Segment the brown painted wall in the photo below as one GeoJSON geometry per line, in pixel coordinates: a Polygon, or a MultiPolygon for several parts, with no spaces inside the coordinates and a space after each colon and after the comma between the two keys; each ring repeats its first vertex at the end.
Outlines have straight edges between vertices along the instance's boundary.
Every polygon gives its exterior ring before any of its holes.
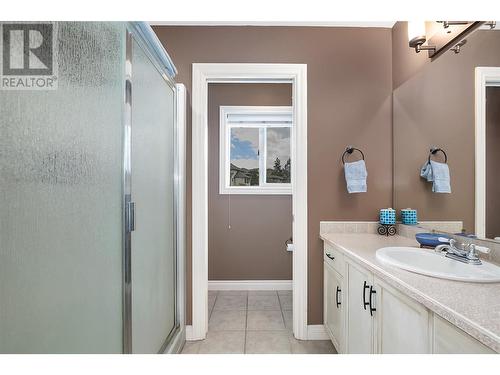
{"type": "MultiPolygon", "coordinates": [[[[308,324],[321,324],[323,320],[323,261],[322,246],[319,236],[319,221],[324,220],[376,220],[379,207],[390,207],[392,199],[392,173],[391,104],[392,76],[391,29],[369,28],[256,27],[175,27],[159,26],[154,29],[180,71],[175,80],[185,84],[189,94],[191,90],[191,64],[195,62],[286,63],[304,63],[308,65],[308,296],[308,324]],[[347,195],[340,157],[347,144],[357,145],[365,152],[368,171],[368,194],[347,195]]],[[[191,161],[188,155],[187,166],[187,265],[187,319],[189,324],[191,320],[191,161]]],[[[188,141],[191,135],[191,112],[188,106],[188,141]]],[[[191,146],[188,142],[187,155],[191,153],[191,146]]]]}
{"type": "Polygon", "coordinates": [[[292,253],[285,251],[284,242],[292,235],[292,206],[291,195],[219,195],[219,107],[224,105],[292,106],[292,88],[290,84],[210,84],[208,102],[208,131],[209,143],[208,148],[209,204],[208,208],[209,222],[209,280],[292,280],[292,253]],[[231,229],[228,228],[230,210],[231,229]]]}
{"type": "Polygon", "coordinates": [[[486,92],[487,103],[486,106],[486,236],[489,238],[500,237],[500,176],[499,172],[500,160],[500,87],[487,87],[486,92]]]}
{"type": "MultiPolygon", "coordinates": [[[[399,44],[393,43],[394,78],[395,88],[393,94],[394,157],[395,203],[396,208],[412,207],[419,210],[419,220],[463,220],[465,228],[469,231],[474,231],[474,162],[475,158],[474,139],[474,72],[475,66],[500,66],[500,32],[479,31],[468,37],[467,44],[458,55],[448,52],[434,61],[421,64],[407,63],[411,56],[401,57],[410,54],[416,59],[421,58],[404,43],[399,44]],[[436,194],[431,192],[431,184],[424,181],[419,175],[419,169],[427,158],[429,150],[432,145],[441,147],[447,152],[450,166],[452,194],[436,194]]],[[[406,33],[406,26],[393,29],[393,40],[403,40],[406,33]]]]}

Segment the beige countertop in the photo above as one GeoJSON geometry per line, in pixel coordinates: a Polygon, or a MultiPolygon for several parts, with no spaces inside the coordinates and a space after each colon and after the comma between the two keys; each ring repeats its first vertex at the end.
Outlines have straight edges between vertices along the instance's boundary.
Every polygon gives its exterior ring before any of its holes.
{"type": "Polygon", "coordinates": [[[347,256],[363,265],[379,278],[425,306],[435,313],[463,330],[484,344],[497,352],[500,352],[500,283],[481,284],[453,281],[425,276],[382,264],[376,258],[376,250],[383,247],[392,246],[419,246],[415,240],[399,236],[386,237],[374,234],[321,233],[321,239],[343,251],[347,256]]]}

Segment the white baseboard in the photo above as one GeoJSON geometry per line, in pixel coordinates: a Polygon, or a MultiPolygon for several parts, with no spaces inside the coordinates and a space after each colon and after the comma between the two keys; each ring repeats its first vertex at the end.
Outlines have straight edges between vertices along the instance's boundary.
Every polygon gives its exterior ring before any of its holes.
{"type": "Polygon", "coordinates": [[[330,338],[327,333],[324,327],[324,325],[308,325],[308,340],[330,340],[330,338]]]}
{"type": "Polygon", "coordinates": [[[208,281],[208,290],[218,291],[221,290],[292,290],[293,283],[292,280],[240,280],[228,281],[225,280],[221,281],[208,281]]]}

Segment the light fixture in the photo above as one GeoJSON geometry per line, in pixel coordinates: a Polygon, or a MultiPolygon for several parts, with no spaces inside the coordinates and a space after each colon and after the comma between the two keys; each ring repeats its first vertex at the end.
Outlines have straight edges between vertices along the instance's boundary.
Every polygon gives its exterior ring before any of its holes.
{"type": "Polygon", "coordinates": [[[426,42],[426,39],[425,21],[409,21],[408,24],[408,33],[409,47],[414,48],[416,53],[418,53],[423,50],[435,51],[437,47],[433,46],[426,46],[422,45],[426,42]]]}
{"type": "Polygon", "coordinates": [[[424,50],[428,50],[428,57],[434,60],[446,51],[450,50],[456,54],[459,54],[466,43],[465,37],[479,29],[488,29],[492,30],[496,28],[496,21],[435,21],[431,22],[419,21],[410,21],[407,23],[408,29],[408,35],[409,47],[413,48],[417,54],[424,50]],[[431,33],[429,41],[428,39],[427,30],[431,33]],[[436,28],[436,25],[442,25],[442,30],[441,27],[436,28]]]}

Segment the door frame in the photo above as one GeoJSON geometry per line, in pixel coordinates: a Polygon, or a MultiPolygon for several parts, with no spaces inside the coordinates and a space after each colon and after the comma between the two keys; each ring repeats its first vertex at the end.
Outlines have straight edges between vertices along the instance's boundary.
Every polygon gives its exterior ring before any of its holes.
{"type": "Polygon", "coordinates": [[[292,83],[292,99],[295,136],[291,149],[292,163],[292,201],[294,250],[293,256],[293,333],[297,339],[307,339],[307,232],[308,228],[307,211],[307,64],[193,63],[192,68],[192,326],[187,339],[194,340],[205,339],[208,328],[208,124],[208,83],[292,83]]]}
{"type": "Polygon", "coordinates": [[[500,67],[476,67],[475,70],[475,234],[481,238],[486,238],[486,86],[500,86],[500,67]]]}

